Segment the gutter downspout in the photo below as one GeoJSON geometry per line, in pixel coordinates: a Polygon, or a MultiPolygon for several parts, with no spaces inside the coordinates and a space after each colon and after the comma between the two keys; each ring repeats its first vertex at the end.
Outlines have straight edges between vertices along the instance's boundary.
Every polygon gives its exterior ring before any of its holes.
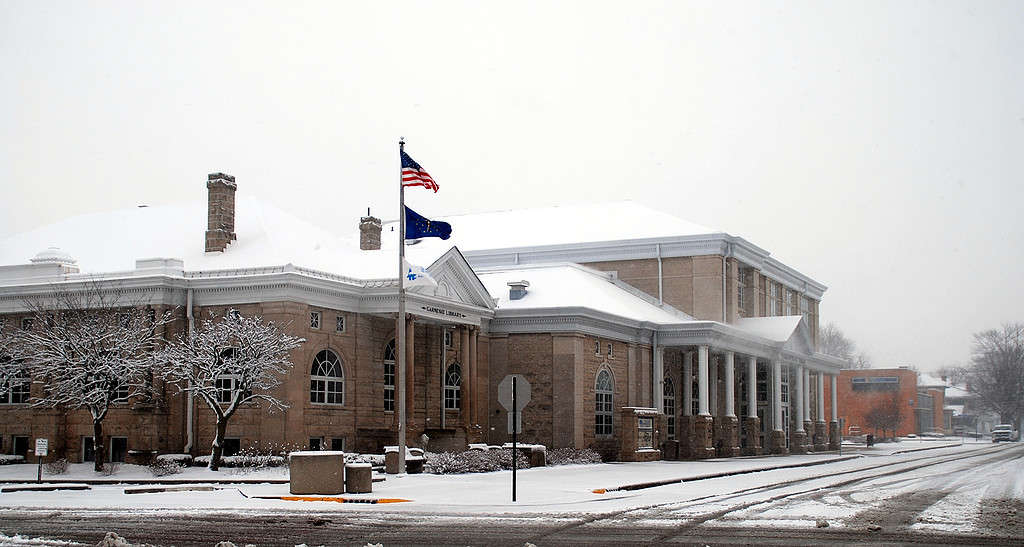
{"type": "MultiPolygon", "coordinates": [[[[183,451],[187,454],[191,454],[194,441],[194,418],[193,414],[194,402],[194,393],[190,390],[187,397],[186,420],[186,429],[187,440],[183,451]]],[[[187,328],[186,336],[192,336],[194,331],[194,319],[192,310],[193,304],[193,289],[187,289],[186,306],[187,328]]]]}
{"type": "Polygon", "coordinates": [[[663,277],[662,258],[661,247],[660,243],[656,245],[657,253],[658,275],[658,295],[659,305],[663,305],[663,277]]]}

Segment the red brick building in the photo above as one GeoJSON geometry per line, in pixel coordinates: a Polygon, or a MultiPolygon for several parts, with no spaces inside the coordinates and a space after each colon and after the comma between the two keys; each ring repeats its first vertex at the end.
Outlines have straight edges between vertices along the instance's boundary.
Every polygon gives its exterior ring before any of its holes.
{"type": "Polygon", "coordinates": [[[843,434],[848,435],[859,431],[864,434],[877,432],[869,424],[868,414],[874,409],[891,405],[899,408],[899,420],[894,428],[896,437],[910,434],[937,433],[947,434],[951,432],[944,399],[945,384],[926,375],[920,375],[912,369],[902,367],[891,369],[872,369],[842,370],[839,377],[838,395],[840,403],[839,414],[845,427],[843,434]]]}
{"type": "MultiPolygon", "coordinates": [[[[375,452],[396,440],[396,352],[405,352],[407,365],[408,439],[414,446],[425,433],[432,449],[457,449],[471,442],[503,443],[507,438],[507,416],[497,399],[497,385],[509,374],[524,374],[534,390],[524,413],[524,443],[597,448],[610,459],[689,458],[829,449],[837,444],[837,411],[832,405],[841,361],[816,352],[819,302],[826,288],[748,241],[627,202],[451,217],[455,237],[449,241],[429,239],[407,247],[408,260],[426,266],[438,285],[408,291],[407,337],[396,341],[397,237],[392,224],[370,216],[333,221],[341,236],[255,200],[235,198],[235,178],[215,172],[207,180],[208,199],[179,206],[149,207],[74,218],[0,242],[0,315],[11,329],[20,324],[26,299],[43,297],[56,286],[71,290],[94,283],[133,291],[157,310],[173,309],[178,319],[163,335],[183,333],[204,317],[233,311],[267,318],[308,341],[290,359],[295,365],[276,393],[290,405],[284,413],[242,408],[227,426],[232,447],[324,447],[375,452]],[[334,392],[324,399],[310,390],[327,382],[334,392]]],[[[200,403],[177,395],[173,386],[164,386],[158,404],[129,403],[114,409],[104,423],[114,461],[129,449],[206,454],[213,437],[212,413],[200,403]]],[[[51,438],[51,453],[76,461],[88,458],[91,429],[87,413],[33,410],[13,386],[3,386],[9,396],[0,401],[0,451],[24,452],[31,437],[51,438]]]]}

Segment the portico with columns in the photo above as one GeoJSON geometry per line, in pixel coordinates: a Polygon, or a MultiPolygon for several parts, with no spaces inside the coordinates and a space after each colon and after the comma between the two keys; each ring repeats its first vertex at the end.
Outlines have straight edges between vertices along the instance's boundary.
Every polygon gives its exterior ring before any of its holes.
{"type": "MultiPolygon", "coordinates": [[[[826,381],[834,383],[843,361],[811,351],[802,317],[795,316],[745,320],[736,325],[699,321],[662,327],[658,332],[654,378],[662,378],[661,383],[652,387],[655,393],[663,393],[665,379],[682,388],[682,404],[671,406],[677,426],[680,459],[699,459],[745,455],[801,453],[838,449],[838,438],[826,422],[823,391],[826,381]],[[659,363],[678,363],[675,370],[660,368],[659,363]],[[679,356],[670,359],[665,354],[679,356]]],[[[659,410],[666,413],[666,405],[661,401],[659,410]]]]}

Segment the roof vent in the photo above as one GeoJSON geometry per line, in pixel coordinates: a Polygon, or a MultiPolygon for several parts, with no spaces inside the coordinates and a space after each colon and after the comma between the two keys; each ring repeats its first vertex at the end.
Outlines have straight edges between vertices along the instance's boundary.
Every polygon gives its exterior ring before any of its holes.
{"type": "Polygon", "coordinates": [[[518,281],[510,281],[506,283],[510,287],[509,294],[510,300],[518,300],[523,298],[527,292],[527,288],[530,285],[528,281],[524,280],[518,281]]]}

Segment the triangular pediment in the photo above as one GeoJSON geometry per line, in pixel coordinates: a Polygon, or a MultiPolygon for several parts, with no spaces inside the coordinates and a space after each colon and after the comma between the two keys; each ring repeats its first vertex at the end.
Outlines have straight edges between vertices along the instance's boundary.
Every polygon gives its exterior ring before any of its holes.
{"type": "Polygon", "coordinates": [[[409,292],[433,296],[443,299],[468,305],[490,309],[495,309],[494,301],[488,292],[457,247],[453,247],[430,265],[426,269],[438,284],[437,288],[421,286],[409,289],[409,292]]]}
{"type": "Polygon", "coordinates": [[[809,356],[815,354],[813,341],[808,323],[805,317],[800,319],[799,323],[783,346],[784,350],[809,356]]]}

